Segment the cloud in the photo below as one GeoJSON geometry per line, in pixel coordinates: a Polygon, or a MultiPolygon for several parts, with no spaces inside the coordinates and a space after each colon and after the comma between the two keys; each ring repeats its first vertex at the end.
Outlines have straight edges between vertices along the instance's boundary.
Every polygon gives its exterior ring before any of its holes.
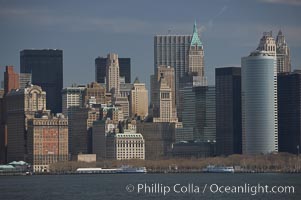
{"type": "Polygon", "coordinates": [[[203,32],[209,29],[212,29],[214,25],[214,21],[224,14],[227,11],[228,7],[229,6],[224,5],[215,16],[210,19],[207,24],[207,26],[205,26],[201,27],[200,31],[203,32]]]}
{"type": "Polygon", "coordinates": [[[299,0],[259,0],[262,2],[267,3],[278,4],[282,4],[296,6],[301,6],[301,1],[299,0]]]}

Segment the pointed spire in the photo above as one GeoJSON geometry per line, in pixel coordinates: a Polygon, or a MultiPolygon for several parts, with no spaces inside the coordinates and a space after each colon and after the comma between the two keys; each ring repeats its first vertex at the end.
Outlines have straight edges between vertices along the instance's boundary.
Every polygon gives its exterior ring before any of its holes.
{"type": "Polygon", "coordinates": [[[139,83],[141,82],[139,80],[138,77],[136,77],[134,83],[134,84],[139,83]]]}
{"type": "Polygon", "coordinates": [[[193,33],[191,43],[190,45],[193,46],[197,45],[198,46],[202,46],[202,43],[198,35],[198,33],[196,21],[195,22],[193,28],[193,33]]]}

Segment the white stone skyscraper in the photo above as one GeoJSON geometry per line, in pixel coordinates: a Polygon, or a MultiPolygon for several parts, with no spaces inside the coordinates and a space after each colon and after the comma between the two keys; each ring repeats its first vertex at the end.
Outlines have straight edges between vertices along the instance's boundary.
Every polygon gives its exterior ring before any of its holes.
{"type": "Polygon", "coordinates": [[[113,53],[111,53],[107,55],[106,74],[106,88],[107,92],[111,92],[113,97],[119,96],[120,91],[120,87],[119,66],[118,55],[113,53]]]}
{"type": "Polygon", "coordinates": [[[278,73],[287,72],[291,72],[291,66],[290,53],[290,49],[289,49],[284,36],[281,30],[280,29],[276,38],[276,46],[277,64],[277,71],[278,73]]]}

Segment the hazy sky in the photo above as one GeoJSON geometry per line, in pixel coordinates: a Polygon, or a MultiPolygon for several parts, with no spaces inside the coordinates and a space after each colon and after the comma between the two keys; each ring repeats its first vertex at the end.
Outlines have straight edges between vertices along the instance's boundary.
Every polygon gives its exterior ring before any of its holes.
{"type": "Polygon", "coordinates": [[[62,49],[64,56],[64,86],[68,86],[74,83],[85,84],[95,80],[95,73],[94,59],[99,56],[105,56],[110,52],[118,53],[120,57],[130,57],[132,61],[132,82],[136,76],[149,85],[149,77],[153,72],[153,37],[157,34],[167,34],[169,29],[174,34],[191,34],[194,21],[196,20],[200,31],[205,53],[205,71],[210,84],[214,84],[214,68],[224,66],[240,66],[241,57],[246,56],[257,47],[263,32],[272,30],[274,37],[281,28],[291,49],[292,63],[293,68],[301,68],[301,0],[180,0],[68,0],[0,0],[0,66],[13,65],[19,72],[19,52],[23,49],[45,49],[49,48],[62,49]]]}

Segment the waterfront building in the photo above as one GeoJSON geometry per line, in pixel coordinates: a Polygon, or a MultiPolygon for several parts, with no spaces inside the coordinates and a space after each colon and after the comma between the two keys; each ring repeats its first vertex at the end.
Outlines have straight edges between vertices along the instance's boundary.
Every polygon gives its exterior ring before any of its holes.
{"type": "Polygon", "coordinates": [[[8,162],[18,160],[27,160],[27,147],[26,143],[27,133],[27,120],[33,118],[36,112],[41,112],[46,110],[46,92],[40,87],[35,85],[31,85],[23,89],[11,90],[5,97],[6,101],[7,123],[7,156],[8,162]]]}
{"type": "Polygon", "coordinates": [[[112,133],[107,135],[106,138],[106,158],[108,159],[125,160],[136,159],[140,159],[144,160],[145,158],[145,142],[142,135],[133,131],[125,130],[125,132],[123,133],[112,133]]]}
{"type": "Polygon", "coordinates": [[[298,147],[301,148],[301,123],[300,125],[301,117],[301,71],[295,71],[291,73],[278,73],[278,114],[279,134],[278,138],[279,142],[279,152],[287,152],[295,154],[298,154],[299,150],[298,147]]]}
{"type": "Polygon", "coordinates": [[[46,112],[38,116],[36,114],[34,118],[28,119],[27,124],[28,128],[27,133],[27,138],[28,162],[32,164],[33,170],[35,172],[49,172],[49,165],[56,162],[68,161],[68,120],[62,114],[58,114],[55,116],[50,115],[50,112],[46,112]]]}
{"type": "Polygon", "coordinates": [[[242,152],[242,137],[241,106],[241,67],[224,67],[215,69],[216,101],[216,146],[218,155],[222,155],[241,154],[242,152]]]}
{"type": "MultiPolygon", "coordinates": [[[[248,56],[242,58],[242,71],[241,75],[242,83],[242,122],[243,154],[254,154],[269,153],[278,151],[278,136],[277,101],[277,87],[275,92],[275,85],[277,86],[277,79],[275,79],[276,59],[274,55],[269,52],[256,50],[248,56]]],[[[273,46],[271,46],[271,50],[273,50],[273,46]]]]}
{"type": "Polygon", "coordinates": [[[143,137],[145,141],[145,159],[150,160],[155,159],[161,159],[167,156],[170,151],[171,153],[172,145],[175,141],[175,140],[174,123],[164,122],[137,122],[137,132],[142,134],[143,137]]]}
{"type": "Polygon", "coordinates": [[[20,73],[31,73],[32,79],[32,84],[40,86],[47,94],[47,108],[51,110],[54,113],[58,113],[62,112],[62,103],[61,92],[63,88],[63,51],[55,49],[44,49],[42,50],[22,50],[20,53],[20,73]]]}

